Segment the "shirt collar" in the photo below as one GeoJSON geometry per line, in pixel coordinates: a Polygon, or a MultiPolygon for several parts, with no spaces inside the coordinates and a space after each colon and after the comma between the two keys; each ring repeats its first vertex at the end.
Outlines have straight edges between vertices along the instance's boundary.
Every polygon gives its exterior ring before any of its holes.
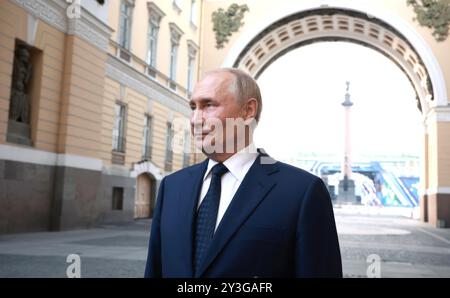
{"type": "MultiPolygon", "coordinates": [[[[250,145],[244,148],[227,159],[223,163],[229,171],[237,180],[241,181],[243,180],[248,169],[252,165],[254,161],[257,157],[259,153],[257,152],[256,148],[252,142],[250,145]]],[[[207,170],[204,177],[204,181],[208,177],[213,166],[219,162],[209,159],[207,170]]]]}

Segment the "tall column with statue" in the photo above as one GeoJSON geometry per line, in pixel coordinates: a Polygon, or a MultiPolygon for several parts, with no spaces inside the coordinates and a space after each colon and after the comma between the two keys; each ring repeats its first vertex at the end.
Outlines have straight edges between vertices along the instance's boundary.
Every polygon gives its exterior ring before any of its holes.
{"type": "Polygon", "coordinates": [[[346,90],[345,99],[342,105],[344,108],[344,119],[345,123],[344,132],[344,154],[341,169],[342,178],[339,182],[338,195],[337,199],[338,203],[357,203],[355,192],[355,183],[352,177],[352,169],[351,146],[351,108],[353,105],[350,98],[349,89],[350,83],[348,80],[346,83],[347,87],[346,90]]]}

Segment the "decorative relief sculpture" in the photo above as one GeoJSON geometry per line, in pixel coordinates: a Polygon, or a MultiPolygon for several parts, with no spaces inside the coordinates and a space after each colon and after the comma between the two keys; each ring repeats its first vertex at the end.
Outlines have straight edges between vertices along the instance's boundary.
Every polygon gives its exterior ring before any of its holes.
{"type": "Polygon", "coordinates": [[[31,76],[32,68],[30,61],[30,54],[28,49],[24,46],[18,46],[15,52],[13,73],[11,87],[11,94],[10,115],[9,119],[19,122],[25,123],[29,123],[29,109],[30,111],[29,97],[27,93],[27,87],[31,76]]]}

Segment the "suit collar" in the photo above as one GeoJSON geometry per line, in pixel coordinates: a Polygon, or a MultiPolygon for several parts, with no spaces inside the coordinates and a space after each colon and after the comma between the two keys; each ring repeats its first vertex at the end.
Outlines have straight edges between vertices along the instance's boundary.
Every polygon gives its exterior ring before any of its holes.
{"type": "Polygon", "coordinates": [[[201,268],[197,274],[197,277],[201,276],[240,227],[250,215],[253,210],[257,207],[276,184],[270,176],[278,171],[276,161],[266,154],[263,149],[258,149],[259,155],[249,170],[232,200],[217,229],[212,242],[201,268]]]}

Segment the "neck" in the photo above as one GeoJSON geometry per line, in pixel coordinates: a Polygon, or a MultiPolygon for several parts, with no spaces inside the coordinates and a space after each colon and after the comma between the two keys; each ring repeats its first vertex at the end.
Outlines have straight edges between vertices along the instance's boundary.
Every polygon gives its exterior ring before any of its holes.
{"type": "Polygon", "coordinates": [[[207,154],[208,158],[218,162],[222,163],[235,154],[236,153],[214,153],[212,154],[207,154]]]}

